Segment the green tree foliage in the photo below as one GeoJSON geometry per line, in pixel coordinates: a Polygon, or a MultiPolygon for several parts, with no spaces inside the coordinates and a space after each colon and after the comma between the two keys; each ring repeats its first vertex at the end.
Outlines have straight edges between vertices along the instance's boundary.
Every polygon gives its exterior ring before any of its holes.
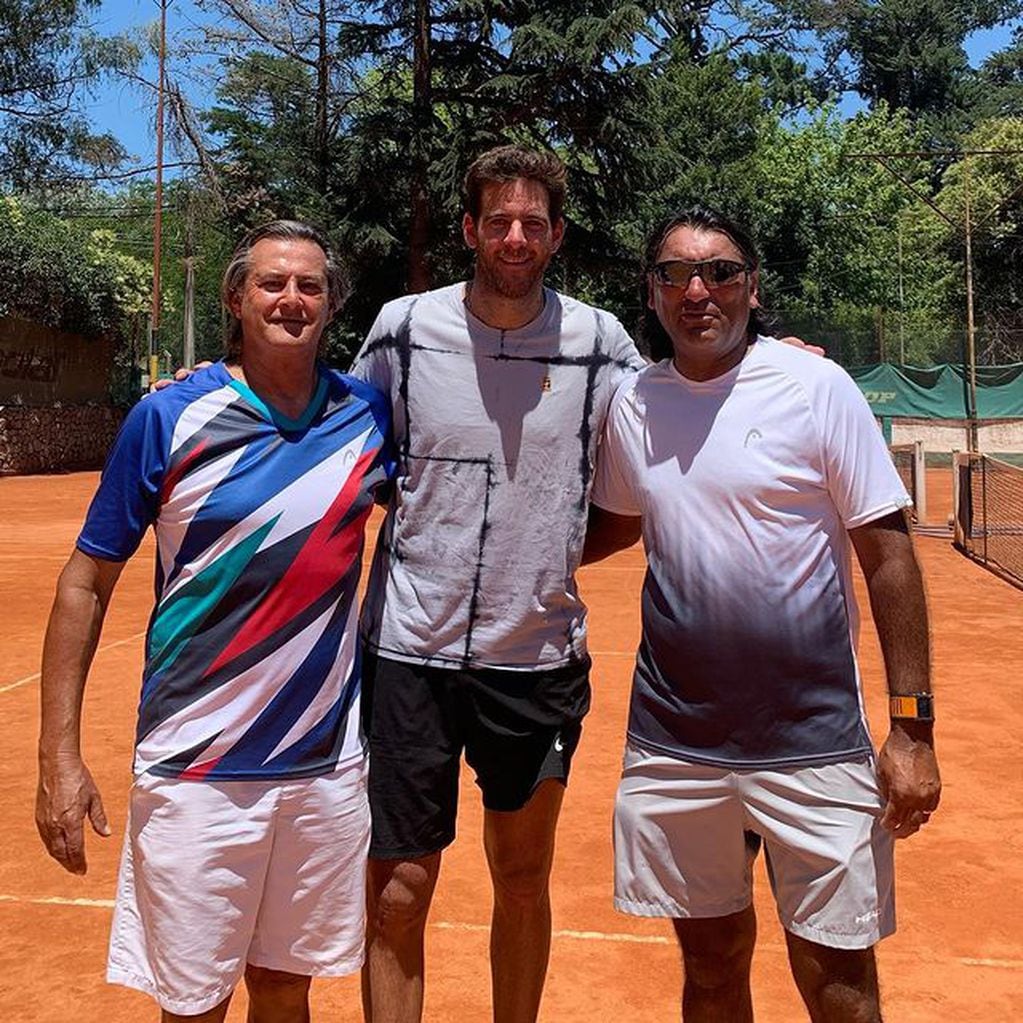
{"type": "Polygon", "coordinates": [[[1010,45],[991,55],[980,68],[977,110],[981,120],[993,117],[1023,117],[1023,26],[1014,29],[1010,45]]]}
{"type": "Polygon", "coordinates": [[[42,178],[52,179],[83,165],[97,172],[108,171],[124,158],[124,151],[110,133],[94,133],[78,102],[100,75],[112,70],[131,67],[139,56],[134,46],[122,38],[101,38],[88,29],[84,20],[89,10],[98,7],[99,0],[5,0],[0,5],[0,185],[17,188],[32,187],[42,178]]]}
{"type": "Polygon", "coordinates": [[[63,330],[91,336],[103,335],[123,338],[131,331],[133,322],[147,306],[150,272],[147,264],[118,250],[110,232],[69,221],[10,196],[0,198],[0,314],[16,315],[63,330]]]}
{"type": "Polygon", "coordinates": [[[932,139],[946,142],[971,124],[971,111],[982,95],[965,51],[965,41],[972,32],[1005,23],[1022,12],[1018,0],[854,0],[811,0],[808,11],[812,25],[824,35],[826,60],[836,69],[839,86],[851,88],[872,105],[883,103],[890,109],[903,109],[925,124],[932,139]]]}
{"type": "MultiPolygon", "coordinates": [[[[972,248],[975,316],[982,335],[979,353],[983,362],[1016,361],[1023,359],[1023,170],[1023,118],[998,118],[983,122],[964,139],[964,151],[977,154],[962,156],[946,170],[936,202],[952,223],[939,221],[936,237],[950,257],[961,263],[964,258],[966,223],[969,215],[972,248]]],[[[961,275],[945,292],[951,308],[965,308],[965,275],[961,275]]]]}
{"type": "Polygon", "coordinates": [[[235,53],[226,56],[219,105],[208,114],[207,125],[224,141],[216,155],[238,224],[284,214],[311,216],[333,228],[356,269],[356,298],[350,311],[356,337],[380,302],[409,286],[416,288],[465,270],[466,260],[458,232],[459,186],[466,166],[480,150],[509,139],[553,146],[565,155],[573,173],[572,231],[564,262],[588,274],[619,263],[624,255],[608,214],[618,195],[643,187],[649,165],[642,152],[651,73],[635,56],[643,32],[650,30],[650,8],[637,3],[499,3],[476,0],[424,3],[280,4],[287,15],[265,23],[256,16],[258,5],[234,0],[206,0],[234,24],[235,53]],[[318,84],[322,70],[313,57],[326,51],[330,58],[325,175],[318,174],[318,84]]]}
{"type": "Polygon", "coordinates": [[[382,301],[408,288],[415,290],[465,272],[468,263],[459,230],[461,179],[469,162],[483,149],[509,140],[555,148],[567,160],[572,181],[568,237],[553,272],[558,284],[585,295],[624,300],[623,268],[632,266],[636,236],[651,204],[642,202],[685,161],[692,189],[703,179],[718,179],[695,154],[713,136],[706,160],[730,165],[749,151],[756,120],[769,108],[805,104],[813,95],[797,61],[775,55],[757,59],[757,45],[784,43],[796,25],[788,11],[769,5],[745,7],[741,26],[731,6],[603,0],[511,2],[504,0],[375,0],[269,5],[242,0],[201,0],[205,9],[222,17],[207,41],[230,45],[216,107],[207,114],[206,125],[222,142],[215,155],[233,221],[239,225],[286,214],[307,216],[331,226],[355,268],[355,294],[347,313],[354,342],[382,301]],[[324,108],[318,87],[325,77],[330,83],[324,108]],[[317,126],[326,109],[327,142],[317,126]]]}
{"type": "MultiPolygon", "coordinates": [[[[330,338],[336,361],[345,362],[381,303],[407,290],[458,278],[470,265],[460,234],[460,183],[467,165],[481,150],[507,140],[552,147],[570,166],[567,242],[550,270],[553,284],[614,310],[631,326],[641,306],[635,258],[652,223],[671,209],[698,201],[719,207],[755,228],[765,255],[763,300],[787,328],[830,343],[831,353],[848,362],[901,357],[918,362],[956,357],[964,318],[962,237],[921,199],[961,210],[963,167],[953,159],[891,158],[901,179],[862,155],[966,147],[1012,149],[1023,79],[1020,37],[977,72],[968,67],[963,44],[970,31],[1012,16],[1021,0],[758,0],[754,3],[604,0],[198,0],[205,28],[177,58],[180,73],[190,60],[219,55],[217,101],[194,123],[172,93],[182,133],[199,152],[200,176],[173,182],[164,194],[163,311],[157,347],[180,352],[186,259],[196,271],[196,337],[199,354],[216,355],[221,341],[218,277],[241,230],[274,217],[299,216],[325,226],[352,269],[355,292],[330,338]],[[839,116],[835,95],[852,87],[868,102],[854,117],[839,116]]],[[[997,295],[1002,327],[1019,313],[1020,212],[1011,181],[1021,168],[1007,156],[984,172],[976,162],[977,245],[978,315],[988,325],[997,295]]],[[[117,253],[138,264],[151,253],[153,188],[129,185],[110,196],[71,194],[79,230],[93,231],[107,272],[117,277],[117,253]]],[[[62,0],[63,24],[76,26],[91,0],[62,0]]],[[[59,60],[77,59],[77,35],[69,28],[59,60]]]]}

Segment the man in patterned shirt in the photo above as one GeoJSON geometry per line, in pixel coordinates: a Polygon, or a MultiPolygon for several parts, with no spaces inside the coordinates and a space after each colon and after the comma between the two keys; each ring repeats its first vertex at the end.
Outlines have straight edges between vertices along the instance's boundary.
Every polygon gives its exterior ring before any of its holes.
{"type": "Polygon", "coordinates": [[[422,1016],[424,929],[443,850],[454,838],[460,756],[463,750],[483,793],[485,849],[494,889],[491,953],[494,1017],[501,1023],[526,1023],[537,1017],[552,936],[548,885],[557,823],[571,758],[589,702],[585,609],[575,588],[597,441],[615,385],[645,363],[616,317],[544,286],[544,272],[562,240],[566,169],[556,156],[507,145],[483,154],[467,171],[463,237],[475,256],[473,279],[385,304],[353,366],[353,373],[382,389],[392,400],[399,467],[395,493],[374,560],[363,617],[372,817],[365,987],[367,1017],[377,1023],[413,1023],[422,1016]]]}
{"type": "Polygon", "coordinates": [[[156,603],[148,628],[128,825],[108,962],[108,980],[150,992],[162,1007],[164,1019],[223,1020],[235,985],[245,975],[253,1020],[307,1021],[310,976],[350,974],[362,963],[365,859],[369,836],[363,744],[359,724],[360,673],[356,645],[356,597],[364,530],[376,486],[391,477],[388,400],[364,382],[326,369],[316,359],[324,328],[343,302],[343,275],[324,238],[307,225],[282,220],[256,230],[242,242],[224,276],[222,297],[234,320],[226,359],[135,406],[118,436],[74,552],[61,576],[44,647],[37,826],[49,852],[70,872],[85,873],[83,818],[100,834],[109,834],[101,799],[79,752],[83,688],[107,605],[121,570],[151,525],[157,542],[156,603]]]}

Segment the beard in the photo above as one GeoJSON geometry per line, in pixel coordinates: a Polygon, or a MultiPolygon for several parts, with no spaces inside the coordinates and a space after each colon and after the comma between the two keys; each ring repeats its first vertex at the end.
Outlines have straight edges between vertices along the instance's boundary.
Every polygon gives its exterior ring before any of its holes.
{"type": "Polygon", "coordinates": [[[503,263],[495,256],[486,255],[478,249],[476,259],[476,279],[489,290],[503,298],[515,300],[524,298],[533,293],[541,282],[549,260],[536,260],[517,266],[509,266],[503,263]]]}

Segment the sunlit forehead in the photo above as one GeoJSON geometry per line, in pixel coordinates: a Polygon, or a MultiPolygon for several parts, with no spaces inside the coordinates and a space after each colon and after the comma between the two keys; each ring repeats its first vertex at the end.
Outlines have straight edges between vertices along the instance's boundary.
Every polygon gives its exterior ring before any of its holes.
{"type": "Polygon", "coordinates": [[[313,242],[305,240],[279,239],[262,239],[252,248],[249,258],[249,279],[260,284],[280,279],[287,280],[293,279],[303,285],[319,284],[323,288],[327,284],[326,257],[322,249],[313,242]]]}
{"type": "Polygon", "coordinates": [[[530,180],[519,179],[509,182],[496,182],[485,185],[482,191],[480,207],[480,220],[485,222],[518,220],[537,224],[545,227],[550,225],[549,208],[549,199],[546,189],[541,183],[530,180]]]}

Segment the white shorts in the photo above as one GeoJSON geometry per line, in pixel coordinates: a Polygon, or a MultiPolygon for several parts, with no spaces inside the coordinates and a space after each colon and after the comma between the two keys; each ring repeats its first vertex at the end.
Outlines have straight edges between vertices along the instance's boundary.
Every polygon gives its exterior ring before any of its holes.
{"type": "Polygon", "coordinates": [[[194,1016],[215,1007],[233,991],[248,964],[303,975],[341,975],[358,971],[363,961],[365,882],[369,821],[364,760],[325,776],[284,781],[207,782],[140,776],[133,785],[109,950],[107,981],[146,991],[168,1012],[194,1016]]]}
{"type": "Polygon", "coordinates": [[[822,945],[848,949],[867,948],[895,930],[893,837],[880,823],[883,805],[872,758],[822,766],[758,770],[735,770],[698,764],[650,752],[629,743],[616,800],[614,828],[616,909],[636,915],[678,918],[712,918],[740,912],[752,902],[752,866],[761,837],[765,845],[768,870],[781,922],[789,932],[822,945]]]}

